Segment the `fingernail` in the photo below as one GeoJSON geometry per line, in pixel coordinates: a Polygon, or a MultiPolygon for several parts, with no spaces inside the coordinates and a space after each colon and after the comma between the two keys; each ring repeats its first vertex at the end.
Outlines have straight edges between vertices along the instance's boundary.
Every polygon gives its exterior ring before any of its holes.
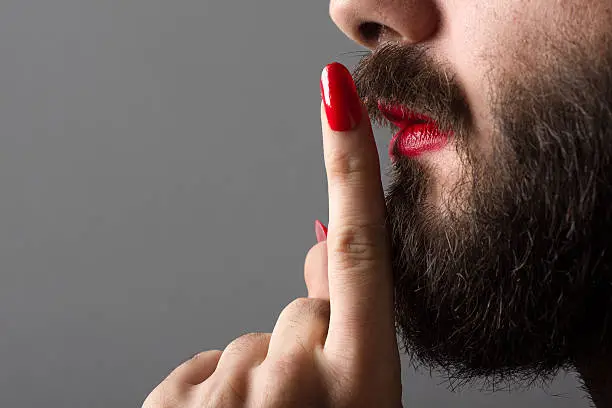
{"type": "Polygon", "coordinates": [[[323,70],[320,83],[322,99],[324,103],[327,118],[330,128],[335,131],[347,131],[352,129],[360,123],[362,114],[362,110],[360,100],[354,82],[350,73],[346,67],[339,63],[335,62],[326,66],[323,70]]]}
{"type": "Polygon", "coordinates": [[[327,238],[327,227],[318,220],[316,220],[315,223],[315,231],[318,244],[319,243],[325,241],[327,238]]]}

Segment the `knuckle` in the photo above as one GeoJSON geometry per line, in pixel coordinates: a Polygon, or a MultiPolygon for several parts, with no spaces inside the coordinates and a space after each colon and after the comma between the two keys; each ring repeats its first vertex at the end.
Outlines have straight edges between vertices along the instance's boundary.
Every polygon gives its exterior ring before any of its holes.
{"type": "Polygon", "coordinates": [[[360,225],[354,224],[339,226],[334,232],[335,238],[332,242],[328,243],[328,251],[335,256],[336,261],[341,263],[338,267],[347,268],[352,268],[361,265],[375,262],[382,257],[385,246],[386,232],[384,225],[360,225]]]}
{"type": "Polygon", "coordinates": [[[297,324],[305,318],[311,318],[328,321],[330,316],[330,306],[329,301],[323,299],[313,298],[297,298],[286,307],[281,314],[297,324]]]}
{"type": "Polygon", "coordinates": [[[365,155],[349,151],[338,149],[330,149],[327,153],[326,167],[330,178],[345,181],[357,178],[361,174],[371,172],[373,165],[371,162],[365,155]]]}
{"type": "Polygon", "coordinates": [[[192,362],[197,362],[197,361],[202,359],[215,357],[219,358],[222,353],[222,351],[218,350],[209,350],[207,351],[199,352],[192,357],[192,362]]]}
{"type": "Polygon", "coordinates": [[[243,353],[254,347],[263,343],[269,343],[270,334],[266,333],[254,332],[256,333],[249,333],[241,336],[234,340],[225,348],[224,353],[233,354],[238,354],[243,353]]]}

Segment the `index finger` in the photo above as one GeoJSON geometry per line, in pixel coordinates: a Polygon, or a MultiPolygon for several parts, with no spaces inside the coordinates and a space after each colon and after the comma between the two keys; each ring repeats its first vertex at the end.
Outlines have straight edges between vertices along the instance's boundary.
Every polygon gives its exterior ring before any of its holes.
{"type": "Polygon", "coordinates": [[[385,225],[386,210],[377,150],[370,122],[365,108],[359,99],[349,70],[335,62],[324,69],[321,80],[323,102],[321,109],[325,163],[327,173],[329,202],[328,261],[329,289],[331,310],[329,330],[325,348],[350,358],[378,348],[383,344],[396,347],[394,319],[393,288],[387,231],[385,225]]]}

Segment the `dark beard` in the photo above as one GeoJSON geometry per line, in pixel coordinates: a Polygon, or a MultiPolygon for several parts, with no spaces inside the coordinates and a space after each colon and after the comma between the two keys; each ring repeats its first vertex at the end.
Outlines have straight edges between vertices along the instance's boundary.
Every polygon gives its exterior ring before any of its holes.
{"type": "Polygon", "coordinates": [[[444,207],[444,214],[427,200],[431,185],[431,169],[396,154],[393,181],[387,191],[388,222],[392,239],[397,325],[406,349],[416,362],[445,369],[450,377],[461,382],[483,377],[492,385],[545,379],[593,352],[606,354],[612,342],[612,255],[609,250],[612,233],[612,59],[600,61],[576,51],[560,57],[557,65],[515,78],[504,74],[502,84],[490,79],[496,96],[492,102],[495,129],[491,137],[492,152],[484,155],[470,138],[470,115],[458,85],[428,58],[425,47],[402,48],[390,43],[362,61],[355,74],[358,89],[376,120],[381,116],[374,110],[377,99],[400,103],[435,118],[442,128],[452,129],[464,172],[444,207]]]}

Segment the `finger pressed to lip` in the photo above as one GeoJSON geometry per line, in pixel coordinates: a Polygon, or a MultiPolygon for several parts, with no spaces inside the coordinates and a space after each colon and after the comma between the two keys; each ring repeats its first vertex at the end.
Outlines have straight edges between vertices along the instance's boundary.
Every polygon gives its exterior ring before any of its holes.
{"type": "Polygon", "coordinates": [[[372,346],[372,333],[378,333],[377,338],[385,338],[384,342],[390,344],[395,338],[393,318],[393,294],[387,233],[385,226],[386,209],[381,179],[378,154],[367,112],[361,104],[362,120],[353,129],[345,131],[334,131],[328,124],[324,102],[321,108],[324,152],[329,192],[328,273],[331,310],[330,328],[326,347],[340,347],[347,352],[350,343],[360,350],[367,345],[372,346]]]}

